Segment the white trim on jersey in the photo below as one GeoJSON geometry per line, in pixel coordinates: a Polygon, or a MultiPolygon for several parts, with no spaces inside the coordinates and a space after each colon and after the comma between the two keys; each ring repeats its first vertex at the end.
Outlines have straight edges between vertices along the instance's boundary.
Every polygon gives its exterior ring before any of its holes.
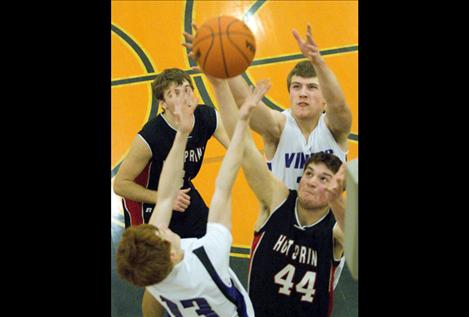
{"type": "MultiPolygon", "coordinates": [[[[166,120],[165,116],[162,115],[164,114],[160,114],[163,119],[168,126],[176,132],[179,131],[174,127],[166,120]]],[[[194,119],[193,121],[193,125],[191,131],[191,133],[195,125],[195,117],[193,113],[192,115],[194,119]]]]}
{"type": "Polygon", "coordinates": [[[215,132],[218,128],[218,124],[220,119],[219,118],[219,114],[217,110],[215,108],[216,118],[216,125],[215,132]]]}
{"type": "Polygon", "coordinates": [[[295,211],[295,217],[297,222],[297,226],[294,227],[298,227],[296,228],[303,230],[306,228],[310,228],[318,224],[319,223],[331,212],[329,208],[328,212],[325,215],[312,224],[310,225],[302,225],[299,219],[298,214],[297,208],[298,202],[298,196],[295,202],[295,208],[294,213],[295,211]]]}
{"type": "Polygon", "coordinates": [[[137,136],[139,136],[144,142],[145,143],[152,154],[153,157],[153,153],[152,150],[150,146],[143,136],[138,133],[137,136]]]}

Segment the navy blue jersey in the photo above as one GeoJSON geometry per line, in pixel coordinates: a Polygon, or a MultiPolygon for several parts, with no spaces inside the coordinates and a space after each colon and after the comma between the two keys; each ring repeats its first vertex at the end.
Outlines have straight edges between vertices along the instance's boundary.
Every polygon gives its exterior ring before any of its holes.
{"type": "MultiPolygon", "coordinates": [[[[216,130],[217,122],[215,109],[205,105],[199,105],[194,112],[195,120],[194,127],[189,136],[185,153],[184,172],[184,184],[182,188],[191,188],[188,194],[191,198],[191,203],[185,212],[173,211],[169,228],[181,236],[181,238],[195,237],[199,238],[205,235],[208,215],[208,208],[191,181],[199,172],[203,159],[207,142],[216,130]]],[[[135,182],[151,190],[158,190],[158,184],[164,161],[169,153],[177,132],[161,114],[145,123],[139,134],[149,146],[152,152],[152,158],[140,175],[136,178],[135,182]]],[[[155,205],[137,202],[124,198],[124,204],[126,227],[143,223],[148,223],[155,205]]]]}
{"type": "Polygon", "coordinates": [[[278,209],[273,212],[260,230],[256,234],[253,242],[248,285],[249,295],[253,303],[256,317],[293,316],[300,317],[304,316],[325,317],[330,315],[332,309],[333,287],[333,273],[339,262],[334,261],[333,254],[333,227],[336,222],[330,209],[325,216],[310,226],[301,226],[297,217],[295,208],[298,191],[290,190],[288,198],[278,209]]]}

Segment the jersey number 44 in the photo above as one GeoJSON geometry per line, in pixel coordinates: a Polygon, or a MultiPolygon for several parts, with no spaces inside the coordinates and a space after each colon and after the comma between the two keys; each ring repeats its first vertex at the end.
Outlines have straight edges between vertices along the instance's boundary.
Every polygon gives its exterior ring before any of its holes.
{"type": "Polygon", "coordinates": [[[292,283],[295,273],[295,268],[292,264],[288,264],[274,276],[274,280],[276,284],[281,286],[278,291],[281,295],[282,294],[289,296],[294,286],[297,293],[304,294],[301,298],[302,301],[313,302],[315,291],[314,287],[316,278],[316,272],[311,271],[307,271],[299,283],[295,286],[293,282],[292,283]]]}

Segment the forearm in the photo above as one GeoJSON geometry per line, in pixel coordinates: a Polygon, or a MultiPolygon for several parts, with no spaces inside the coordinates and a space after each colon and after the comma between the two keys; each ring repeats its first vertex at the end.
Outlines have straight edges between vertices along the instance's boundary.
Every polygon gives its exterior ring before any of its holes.
{"type": "Polygon", "coordinates": [[[150,224],[157,225],[169,225],[172,213],[172,209],[173,203],[181,186],[182,186],[184,173],[183,167],[184,165],[184,153],[188,137],[188,133],[182,133],[178,131],[175,138],[171,149],[163,165],[163,168],[159,179],[157,201],[155,209],[150,220],[150,224]]]}
{"type": "Polygon", "coordinates": [[[161,200],[171,198],[175,198],[179,189],[182,186],[184,173],[183,166],[184,168],[184,154],[188,138],[188,133],[182,133],[178,131],[176,134],[173,144],[169,153],[164,162],[159,181],[157,203],[161,200]]]}
{"type": "Polygon", "coordinates": [[[216,187],[220,190],[227,196],[231,193],[232,187],[239,169],[241,165],[241,161],[243,157],[244,147],[244,140],[246,139],[248,122],[245,119],[243,120],[238,120],[227,151],[221,165],[219,173],[217,177],[216,183],[216,187]]]}
{"type": "Polygon", "coordinates": [[[239,109],[248,95],[249,89],[249,87],[245,80],[243,79],[241,75],[238,75],[238,76],[231,78],[227,80],[228,84],[235,101],[239,109]]]}
{"type": "Polygon", "coordinates": [[[344,232],[345,218],[345,201],[343,197],[340,197],[335,200],[334,201],[329,203],[329,205],[334,215],[336,221],[340,229],[344,232]]]}
{"type": "Polygon", "coordinates": [[[115,184],[114,189],[115,193],[120,196],[137,202],[141,202],[145,203],[154,204],[156,203],[157,191],[148,189],[130,180],[121,180],[115,184]]]}
{"type": "Polygon", "coordinates": [[[249,132],[247,134],[244,155],[242,159],[242,166],[244,174],[249,186],[254,193],[259,202],[263,205],[269,208],[271,207],[272,203],[273,192],[275,184],[275,180],[268,168],[263,157],[257,148],[249,132]]]}
{"type": "Polygon", "coordinates": [[[343,110],[343,107],[346,107],[345,97],[338,81],[335,75],[327,65],[323,59],[321,61],[313,64],[318,77],[319,82],[321,91],[329,109],[336,110],[343,110]]]}
{"type": "Polygon", "coordinates": [[[218,104],[219,102],[220,114],[225,130],[230,139],[233,134],[234,130],[237,123],[237,119],[239,115],[239,111],[236,105],[236,103],[231,92],[227,81],[223,80],[213,86],[218,104]]]}

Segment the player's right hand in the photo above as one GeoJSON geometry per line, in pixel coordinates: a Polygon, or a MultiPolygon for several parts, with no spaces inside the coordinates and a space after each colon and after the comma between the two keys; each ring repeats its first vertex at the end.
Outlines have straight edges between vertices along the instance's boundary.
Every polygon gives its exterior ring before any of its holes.
{"type": "Polygon", "coordinates": [[[180,189],[176,198],[173,205],[173,209],[174,211],[183,212],[187,209],[190,204],[190,197],[187,193],[189,192],[191,188],[190,187],[186,189],[180,189]]]}
{"type": "Polygon", "coordinates": [[[240,120],[247,120],[252,112],[252,109],[258,105],[271,86],[271,80],[265,79],[258,82],[255,88],[252,85],[250,88],[243,104],[240,109],[240,120]]]}

